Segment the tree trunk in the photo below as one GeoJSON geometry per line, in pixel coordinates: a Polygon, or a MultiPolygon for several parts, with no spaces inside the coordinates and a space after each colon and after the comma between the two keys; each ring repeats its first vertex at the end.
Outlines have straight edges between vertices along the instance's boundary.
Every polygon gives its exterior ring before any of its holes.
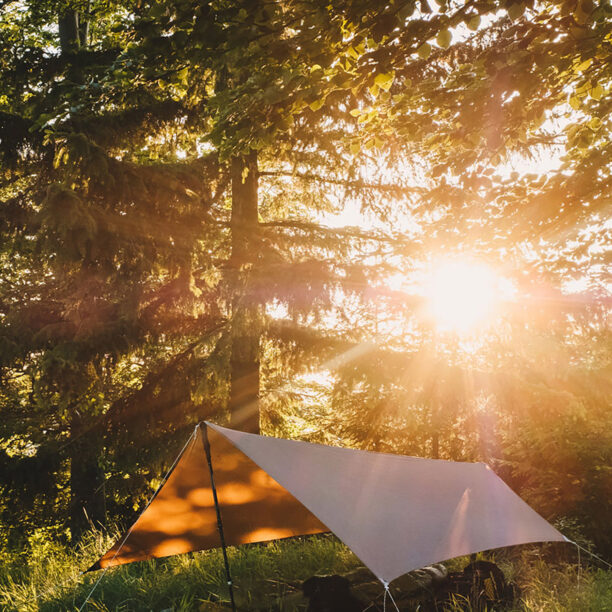
{"type": "Polygon", "coordinates": [[[78,12],[74,10],[66,10],[58,16],[58,26],[61,52],[63,56],[75,54],[79,48],[79,19],[78,12]]]}
{"type": "Polygon", "coordinates": [[[232,319],[230,373],[230,394],[228,406],[230,414],[230,427],[253,433],[259,433],[259,352],[261,321],[259,300],[249,291],[249,275],[257,264],[259,247],[258,224],[258,179],[257,152],[252,152],[244,157],[237,157],[232,160],[232,214],[231,221],[232,243],[231,267],[235,274],[236,296],[232,305],[232,319]]]}
{"type": "Polygon", "coordinates": [[[72,542],[77,542],[90,527],[99,527],[105,524],[105,505],[103,485],[105,475],[98,462],[101,452],[100,444],[96,436],[87,435],[83,433],[85,426],[82,417],[75,411],[71,423],[69,453],[70,463],[70,487],[71,495],[70,530],[72,542]]]}
{"type": "Polygon", "coordinates": [[[435,432],[432,436],[432,458],[435,459],[439,459],[439,436],[438,432],[435,432]]]}
{"type": "Polygon", "coordinates": [[[434,389],[434,395],[431,399],[432,405],[431,415],[432,431],[432,459],[440,459],[440,435],[442,424],[442,412],[441,401],[437,394],[437,389],[434,389]]]}
{"type": "Polygon", "coordinates": [[[79,41],[81,47],[87,47],[89,43],[90,9],[91,11],[91,0],[88,1],[85,7],[85,11],[80,13],[78,26],[79,28],[79,41]]]}
{"type": "MultiPolygon", "coordinates": [[[[86,413],[80,413],[78,402],[74,403],[70,425],[70,441],[69,449],[71,506],[70,504],[70,529],[72,542],[76,542],[91,525],[100,526],[105,519],[105,507],[104,492],[101,487],[104,477],[99,461],[102,451],[102,443],[94,436],[84,434],[86,413]]],[[[58,30],[61,53],[66,61],[68,80],[78,83],[83,81],[83,73],[76,61],[76,55],[81,47],[79,19],[78,10],[66,9],[58,15],[58,30]]]]}

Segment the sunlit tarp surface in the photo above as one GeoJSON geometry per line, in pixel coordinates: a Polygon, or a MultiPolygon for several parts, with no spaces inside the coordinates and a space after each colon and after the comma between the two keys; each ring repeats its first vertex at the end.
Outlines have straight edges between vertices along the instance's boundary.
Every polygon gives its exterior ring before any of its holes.
{"type": "MultiPolygon", "coordinates": [[[[198,427],[196,436],[189,445],[164,486],[133,526],[128,538],[122,537],[112,549],[108,551],[92,569],[219,547],[220,541],[207,461],[203,448],[201,431],[198,427]],[[125,542],[118,553],[119,546],[125,538],[125,542]]],[[[236,545],[328,531],[330,530],[271,477],[225,438],[209,428],[208,432],[216,488],[222,515],[226,544],[236,545]]]]}
{"type": "MultiPolygon", "coordinates": [[[[219,501],[228,544],[236,544],[331,530],[383,581],[388,582],[409,571],[435,562],[477,551],[530,542],[566,540],[563,536],[524,502],[485,464],[451,462],[361,451],[260,436],[208,424],[219,501]]],[[[123,549],[111,562],[115,549],[108,552],[100,561],[101,566],[219,546],[216,519],[205,456],[199,439],[189,447],[161,492],[137,522],[123,549]]]]}

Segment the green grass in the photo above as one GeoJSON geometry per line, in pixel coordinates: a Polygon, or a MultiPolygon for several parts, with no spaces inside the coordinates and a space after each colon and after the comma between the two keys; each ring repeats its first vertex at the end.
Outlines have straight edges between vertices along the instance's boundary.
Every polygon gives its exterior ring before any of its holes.
{"type": "Polygon", "coordinates": [[[612,612],[612,572],[601,570],[583,568],[579,571],[577,565],[552,566],[540,561],[531,566],[531,571],[529,575],[523,572],[523,578],[522,587],[524,591],[522,607],[517,609],[532,612],[612,612]]]}
{"type": "MultiPolygon", "coordinates": [[[[171,610],[175,612],[200,611],[228,609],[214,602],[229,600],[221,552],[215,550],[154,561],[137,563],[108,570],[85,609],[91,612],[127,612],[171,610]]],[[[360,562],[348,549],[329,535],[228,549],[238,607],[243,610],[299,610],[301,601],[298,595],[301,580],[317,573],[343,573],[359,566],[360,562]]],[[[80,576],[79,572],[107,549],[116,536],[92,533],[86,542],[74,552],[43,540],[34,544],[27,556],[14,553],[0,554],[0,610],[27,612],[33,611],[53,612],[78,610],[101,572],[80,576]]],[[[577,565],[563,562],[546,562],[539,556],[537,547],[521,553],[499,555],[497,560],[508,578],[516,581],[521,589],[521,600],[512,612],[612,612],[612,573],[583,565],[579,574],[577,565]]],[[[460,569],[465,563],[464,559],[450,562],[451,569],[460,569]]]]}
{"type": "MultiPolygon", "coordinates": [[[[182,611],[216,609],[205,602],[218,600],[228,601],[228,592],[221,550],[172,557],[162,560],[142,562],[111,569],[104,575],[86,609],[107,612],[165,610],[182,611]]],[[[299,591],[300,581],[314,574],[345,572],[361,564],[353,554],[333,537],[321,536],[316,538],[296,539],[228,549],[233,578],[237,605],[243,609],[273,609],[299,591]]],[[[108,548],[114,538],[97,534],[73,554],[59,547],[46,546],[43,550],[35,547],[29,559],[20,565],[17,559],[9,559],[0,566],[0,609],[23,612],[36,611],[46,612],[78,609],[102,572],[79,576],[79,570],[86,567],[108,548]]]]}

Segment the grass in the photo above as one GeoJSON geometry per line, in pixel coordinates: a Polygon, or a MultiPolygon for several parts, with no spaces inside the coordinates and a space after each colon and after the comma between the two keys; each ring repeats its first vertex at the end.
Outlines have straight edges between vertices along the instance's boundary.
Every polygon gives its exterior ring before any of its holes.
{"type": "MultiPolygon", "coordinates": [[[[108,570],[85,609],[100,612],[167,610],[175,612],[215,609],[213,601],[227,601],[229,597],[221,551],[214,550],[138,563],[108,570]]],[[[297,592],[301,581],[316,573],[341,573],[357,567],[360,562],[350,551],[333,537],[321,536],[316,538],[296,539],[228,549],[235,586],[236,604],[243,609],[273,609],[297,592]]],[[[35,547],[28,560],[8,559],[0,566],[0,609],[23,612],[38,611],[43,612],[77,610],[102,572],[79,576],[79,570],[86,567],[103,553],[116,538],[96,534],[73,554],[60,547],[35,547]]]]}
{"type": "Polygon", "coordinates": [[[532,570],[529,576],[524,576],[522,586],[524,593],[522,607],[517,609],[532,612],[612,612],[612,572],[594,569],[583,569],[579,570],[577,565],[565,565],[560,567],[550,566],[540,560],[532,566],[532,570]]]}
{"type": "MultiPolygon", "coordinates": [[[[174,612],[228,610],[220,603],[229,600],[221,552],[216,550],[189,555],[183,555],[162,560],[137,563],[108,570],[85,609],[89,612],[109,612],[170,611],[174,612]]],[[[244,610],[279,610],[285,612],[301,609],[302,600],[297,595],[302,580],[316,573],[342,573],[358,567],[361,563],[348,549],[333,537],[326,535],[230,549],[229,553],[238,608],[244,610]]],[[[116,534],[93,533],[78,550],[72,551],[44,540],[34,544],[27,556],[6,552],[0,555],[0,610],[22,612],[78,611],[101,572],[80,576],[79,571],[100,556],[116,538],[116,534]]],[[[612,573],[584,565],[579,569],[575,563],[544,561],[536,547],[498,556],[497,561],[509,579],[517,582],[521,590],[521,600],[512,612],[612,612],[612,573]]],[[[465,559],[449,562],[451,569],[460,569],[465,563],[465,559]]]]}

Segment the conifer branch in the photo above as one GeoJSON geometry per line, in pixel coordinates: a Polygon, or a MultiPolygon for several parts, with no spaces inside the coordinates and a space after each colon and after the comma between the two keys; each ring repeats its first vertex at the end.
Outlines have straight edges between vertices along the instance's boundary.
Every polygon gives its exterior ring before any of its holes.
{"type": "Polygon", "coordinates": [[[258,176],[267,177],[284,177],[337,185],[351,189],[360,190],[374,190],[394,193],[399,195],[416,194],[420,194],[424,191],[417,187],[411,187],[388,183],[372,183],[361,180],[355,180],[326,177],[310,173],[306,173],[285,171],[260,171],[258,176]]]}

